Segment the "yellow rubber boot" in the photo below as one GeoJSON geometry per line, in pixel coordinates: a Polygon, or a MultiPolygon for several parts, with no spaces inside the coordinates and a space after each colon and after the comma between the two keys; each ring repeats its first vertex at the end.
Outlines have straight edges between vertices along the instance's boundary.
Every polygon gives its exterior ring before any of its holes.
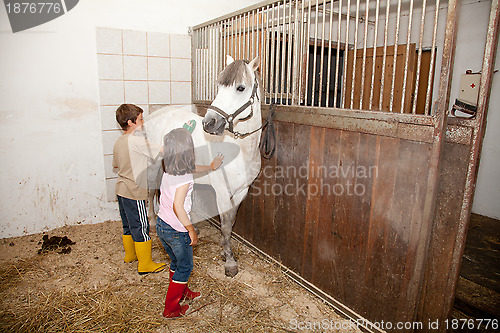
{"type": "Polygon", "coordinates": [[[139,275],[151,273],[156,273],[164,270],[167,264],[163,263],[156,263],[152,261],[151,251],[152,241],[151,240],[143,242],[135,242],[135,250],[139,262],[138,265],[138,271],[139,275]]]}
{"type": "Polygon", "coordinates": [[[125,252],[124,262],[129,263],[133,262],[133,261],[137,260],[137,256],[136,254],[135,247],[133,239],[131,235],[123,235],[123,244],[125,252]]]}

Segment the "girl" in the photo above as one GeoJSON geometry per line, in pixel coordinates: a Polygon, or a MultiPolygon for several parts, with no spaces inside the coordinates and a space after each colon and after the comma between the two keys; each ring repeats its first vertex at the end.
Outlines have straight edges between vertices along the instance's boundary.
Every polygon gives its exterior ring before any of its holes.
{"type": "Polygon", "coordinates": [[[180,306],[179,302],[183,299],[192,300],[202,295],[201,293],[192,291],[186,286],[193,267],[193,251],[192,246],[197,243],[198,237],[188,215],[191,210],[191,195],[193,187],[193,172],[200,172],[217,169],[222,163],[222,155],[218,155],[209,166],[196,166],[193,141],[190,132],[184,128],[179,128],[171,131],[164,137],[164,149],[163,168],[164,172],[160,188],[160,208],[158,214],[157,233],[163,245],[171,260],[170,269],[170,282],[167,292],[163,316],[169,318],[184,315],[189,306],[187,305],[180,306]]]}

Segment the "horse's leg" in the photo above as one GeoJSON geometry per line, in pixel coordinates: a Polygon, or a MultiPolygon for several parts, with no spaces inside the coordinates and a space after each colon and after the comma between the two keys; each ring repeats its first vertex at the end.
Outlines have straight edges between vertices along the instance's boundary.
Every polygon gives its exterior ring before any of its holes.
{"type": "Polygon", "coordinates": [[[231,235],[233,226],[235,222],[237,210],[241,202],[244,198],[248,192],[248,188],[246,188],[234,195],[231,201],[233,206],[220,214],[221,223],[222,241],[222,247],[223,255],[225,258],[225,275],[230,277],[234,277],[238,273],[238,269],[237,264],[233,256],[231,245],[231,235]]]}

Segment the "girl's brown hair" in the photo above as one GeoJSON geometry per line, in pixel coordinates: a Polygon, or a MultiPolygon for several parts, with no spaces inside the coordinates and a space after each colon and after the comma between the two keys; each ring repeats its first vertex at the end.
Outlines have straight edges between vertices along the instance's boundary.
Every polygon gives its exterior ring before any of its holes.
{"type": "Polygon", "coordinates": [[[191,134],[189,131],[183,128],[177,128],[169,132],[164,138],[164,156],[162,162],[163,172],[173,175],[183,175],[189,173],[193,173],[195,169],[195,159],[194,146],[191,134]]]}

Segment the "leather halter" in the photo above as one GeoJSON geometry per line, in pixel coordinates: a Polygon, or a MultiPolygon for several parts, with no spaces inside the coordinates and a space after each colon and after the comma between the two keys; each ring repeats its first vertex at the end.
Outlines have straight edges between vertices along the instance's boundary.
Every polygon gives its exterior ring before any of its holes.
{"type": "MultiPolygon", "coordinates": [[[[236,117],[240,114],[255,102],[255,100],[259,100],[257,93],[258,86],[258,82],[256,77],[255,77],[252,94],[247,102],[245,103],[232,114],[228,114],[221,109],[213,105],[209,105],[206,110],[210,109],[214,111],[224,118],[228,124],[228,131],[233,134],[238,138],[243,138],[247,136],[256,132],[262,128],[262,126],[255,130],[251,132],[242,134],[234,130],[234,125],[233,123],[236,117]]],[[[251,108],[251,113],[246,117],[238,120],[240,121],[244,121],[248,120],[253,117],[253,108],[251,108]]]]}

